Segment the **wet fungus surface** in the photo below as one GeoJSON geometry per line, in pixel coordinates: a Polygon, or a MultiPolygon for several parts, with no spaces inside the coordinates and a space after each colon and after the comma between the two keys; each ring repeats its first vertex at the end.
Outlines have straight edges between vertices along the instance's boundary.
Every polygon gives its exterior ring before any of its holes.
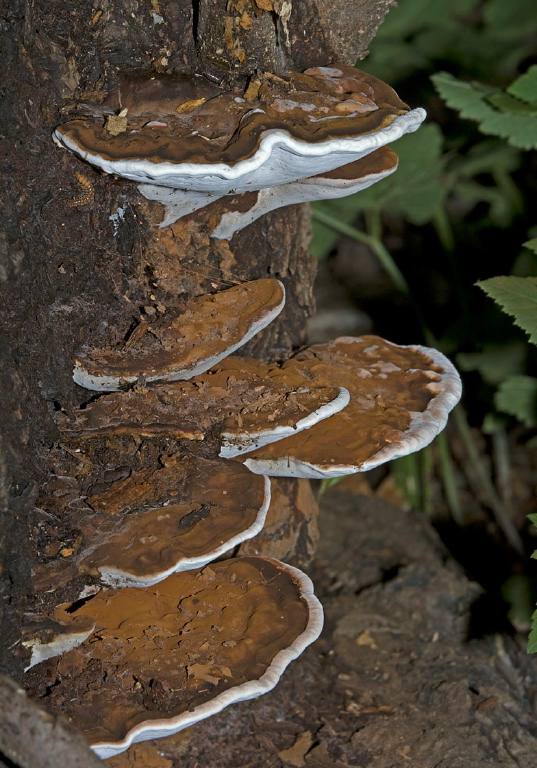
{"type": "Polygon", "coordinates": [[[269,377],[276,367],[248,357],[228,357],[210,370],[186,382],[161,383],[128,391],[104,395],[77,412],[72,420],[60,416],[59,425],[64,433],[84,437],[102,434],[128,434],[142,436],[170,435],[179,438],[211,442],[215,440],[221,457],[230,458],[308,428],[313,424],[336,413],[348,404],[349,394],[342,388],[312,386],[308,378],[294,375],[292,383],[286,380],[285,374],[269,377]]]}
{"type": "Polygon", "coordinates": [[[96,107],[93,115],[72,120],[55,128],[54,137],[56,142],[102,170],[140,182],[140,190],[147,198],[161,201],[168,209],[163,224],[168,224],[222,196],[262,190],[313,176],[352,162],[418,128],[426,115],[423,109],[411,110],[388,85],[366,73],[349,66],[313,67],[302,73],[293,72],[284,78],[265,73],[257,86],[243,90],[227,90],[201,83],[199,77],[182,75],[122,78],[108,108],[96,107]],[[124,121],[122,130],[110,130],[110,118],[120,108],[124,121]]]}
{"type": "Polygon", "coordinates": [[[389,460],[414,452],[428,444],[445,426],[449,412],[458,402],[461,392],[460,378],[451,363],[436,350],[418,346],[398,346],[375,336],[342,337],[326,344],[313,345],[282,365],[282,370],[292,379],[292,374],[309,377],[313,385],[339,384],[350,392],[350,404],[339,413],[313,426],[301,435],[289,437],[251,453],[243,461],[252,471],[277,476],[322,478],[333,477],[370,469],[389,460]]]}
{"type": "Polygon", "coordinates": [[[171,380],[188,379],[204,371],[240,347],[270,323],[282,311],[285,301],[285,289],[277,279],[266,278],[244,283],[214,294],[207,294],[191,299],[183,312],[171,318],[167,316],[165,322],[144,327],[143,333],[119,348],[87,348],[78,355],[73,377],[77,384],[92,390],[115,390],[123,385],[136,382],[140,378],[147,382],[163,379],[171,380]]]}
{"type": "Polygon", "coordinates": [[[253,537],[262,529],[270,501],[270,484],[268,478],[257,476],[237,463],[219,459],[211,460],[189,456],[173,456],[167,458],[160,469],[141,469],[86,498],[85,509],[78,507],[73,510],[81,535],[76,551],[67,559],[55,559],[37,571],[34,577],[35,588],[46,590],[57,588],[79,573],[91,574],[112,585],[153,585],[174,572],[187,570],[206,564],[247,539],[253,537]]]}
{"type": "Polygon", "coordinates": [[[288,663],[318,636],[322,623],[322,608],[312,593],[311,581],[303,573],[272,559],[249,557],[229,560],[170,577],[154,587],[105,590],[79,605],[58,608],[54,617],[68,624],[71,619],[89,618],[96,625],[92,635],[61,657],[48,659],[26,673],[24,683],[30,694],[53,712],[62,713],[85,734],[99,756],[107,758],[124,750],[132,743],[173,733],[218,711],[233,702],[252,698],[273,688],[288,663]]]}

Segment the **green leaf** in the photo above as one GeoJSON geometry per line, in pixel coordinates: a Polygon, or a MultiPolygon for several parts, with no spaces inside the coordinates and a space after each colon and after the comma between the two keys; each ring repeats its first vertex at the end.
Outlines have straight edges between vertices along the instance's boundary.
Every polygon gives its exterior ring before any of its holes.
{"type": "Polygon", "coordinates": [[[490,114],[479,122],[479,128],[483,133],[495,135],[507,139],[511,145],[522,149],[529,150],[537,148],[537,115],[526,115],[501,113],[493,111],[493,114],[490,114]]]}
{"type": "Polygon", "coordinates": [[[439,93],[450,107],[459,111],[461,117],[477,121],[482,132],[506,138],[512,146],[518,147],[527,150],[537,148],[537,115],[500,112],[489,103],[493,98],[505,100],[506,95],[491,86],[475,82],[470,83],[459,80],[448,73],[442,72],[430,77],[439,93]]]}
{"type": "Polygon", "coordinates": [[[523,246],[528,249],[537,254],[537,238],[534,238],[530,240],[523,243],[523,246]]]}
{"type": "Polygon", "coordinates": [[[526,625],[530,623],[534,607],[532,597],[531,583],[529,577],[521,573],[513,573],[506,579],[502,585],[501,592],[503,599],[509,603],[508,617],[515,626],[517,622],[526,625]]]}
{"type": "Polygon", "coordinates": [[[508,93],[526,102],[537,104],[537,65],[531,65],[526,73],[521,76],[510,85],[507,89],[508,93]]]}
{"type": "Polygon", "coordinates": [[[432,81],[441,97],[445,100],[448,106],[459,111],[461,117],[479,121],[497,115],[496,111],[486,102],[486,97],[498,91],[496,88],[478,83],[470,83],[459,80],[447,72],[441,72],[431,76],[432,81]]]}
{"type": "MultiPolygon", "coordinates": [[[[527,515],[527,518],[531,521],[533,525],[537,528],[537,513],[532,513],[527,515]]],[[[535,552],[534,555],[537,555],[537,552],[535,552]]]]}
{"type": "Polygon", "coordinates": [[[494,401],[497,408],[501,411],[515,417],[529,428],[537,425],[537,379],[528,376],[518,375],[508,379],[501,384],[495,395],[494,401]]]}
{"type": "Polygon", "coordinates": [[[368,188],[345,199],[345,207],[352,206],[355,216],[360,212],[370,209],[377,210],[384,210],[400,214],[416,225],[424,224],[432,219],[436,210],[443,202],[448,190],[441,178],[445,162],[442,152],[443,137],[438,125],[424,125],[419,132],[402,137],[397,143],[397,150],[399,157],[399,165],[397,171],[391,176],[368,188]]]}
{"type": "Polygon", "coordinates": [[[477,371],[486,383],[496,386],[509,377],[522,372],[526,355],[526,346],[522,343],[516,344],[492,346],[485,348],[482,352],[472,353],[461,353],[457,355],[457,364],[464,371],[477,371]]]}
{"type": "Polygon", "coordinates": [[[389,13],[376,35],[375,42],[367,61],[367,71],[391,83],[417,70],[425,70],[430,64],[429,60],[431,44],[427,37],[434,37],[433,55],[438,58],[451,45],[454,39],[456,44],[461,38],[461,26],[458,18],[469,13],[478,5],[478,0],[454,0],[442,7],[442,24],[438,23],[438,4],[436,0],[405,0],[389,13]]]}
{"type": "Polygon", "coordinates": [[[504,311],[515,318],[515,324],[529,334],[531,342],[537,344],[537,277],[498,276],[477,283],[483,290],[501,306],[504,311]]]}
{"type": "MultiPolygon", "coordinates": [[[[382,35],[389,36],[403,37],[414,33],[418,30],[428,26],[438,26],[438,0],[407,0],[399,4],[397,8],[390,12],[381,28],[382,35]]],[[[472,11],[477,4],[477,0],[453,0],[448,4],[444,5],[442,12],[442,21],[445,22],[472,11]]]]}
{"type": "Polygon", "coordinates": [[[495,108],[503,112],[515,114],[529,115],[533,115],[537,114],[537,103],[531,104],[514,97],[506,93],[503,92],[499,93],[495,93],[487,97],[487,101],[495,108]]]}
{"type": "Polygon", "coordinates": [[[537,611],[535,611],[532,616],[531,627],[528,640],[527,651],[529,653],[533,653],[537,652],[537,611]]]}
{"type": "Polygon", "coordinates": [[[527,0],[489,0],[484,5],[483,10],[486,23],[498,35],[509,35],[521,39],[529,30],[534,28],[533,22],[537,23],[537,6],[527,0]]]}

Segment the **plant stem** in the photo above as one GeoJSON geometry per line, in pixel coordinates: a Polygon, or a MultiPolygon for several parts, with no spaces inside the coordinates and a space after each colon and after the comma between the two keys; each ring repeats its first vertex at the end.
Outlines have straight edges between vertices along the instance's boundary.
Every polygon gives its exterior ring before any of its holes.
{"type": "Polygon", "coordinates": [[[336,219],[322,211],[315,209],[313,212],[313,218],[323,224],[341,233],[367,245],[372,249],[384,269],[390,277],[397,288],[407,296],[409,293],[409,288],[405,278],[380,239],[370,234],[361,231],[357,228],[336,219]]]}
{"type": "Polygon", "coordinates": [[[434,212],[433,223],[438,238],[444,250],[448,253],[453,253],[455,250],[455,238],[451,224],[445,210],[442,206],[438,206],[434,212]]]}
{"type": "Polygon", "coordinates": [[[498,525],[513,548],[519,552],[523,552],[523,547],[521,539],[508,514],[496,490],[482,461],[468,424],[465,413],[460,405],[453,410],[453,417],[477,480],[498,525]]]}
{"type": "Polygon", "coordinates": [[[440,462],[440,467],[444,490],[451,514],[457,525],[464,526],[464,517],[455,480],[455,475],[452,457],[445,430],[437,436],[436,441],[440,462]]]}

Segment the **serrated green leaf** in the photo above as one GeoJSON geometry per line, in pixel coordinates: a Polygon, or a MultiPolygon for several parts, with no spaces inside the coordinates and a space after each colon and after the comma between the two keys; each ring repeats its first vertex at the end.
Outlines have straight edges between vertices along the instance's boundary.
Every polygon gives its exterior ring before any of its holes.
{"type": "Polygon", "coordinates": [[[457,355],[457,364],[464,371],[477,371],[486,383],[496,386],[508,378],[523,371],[526,354],[526,346],[522,344],[510,344],[512,345],[491,346],[479,353],[461,353],[457,355]]]}
{"type": "Polygon", "coordinates": [[[474,120],[479,122],[496,115],[496,111],[486,102],[486,97],[498,92],[496,88],[478,83],[469,83],[461,80],[446,72],[441,72],[431,76],[432,81],[440,95],[450,107],[459,111],[461,117],[474,120]]]}
{"type": "Polygon", "coordinates": [[[495,395],[494,401],[497,408],[501,411],[515,417],[529,428],[537,425],[537,379],[528,376],[518,375],[510,378],[501,384],[495,395]]]}
{"type": "Polygon", "coordinates": [[[476,82],[470,83],[459,80],[448,73],[442,72],[430,77],[438,92],[450,107],[459,111],[461,117],[478,121],[480,130],[484,133],[495,135],[507,139],[512,146],[528,150],[537,147],[537,115],[530,115],[498,112],[489,102],[492,97],[506,96],[493,87],[476,82]]]}
{"type": "Polygon", "coordinates": [[[527,517],[534,526],[537,527],[537,513],[531,513],[527,515],[527,517]]]}
{"type": "Polygon", "coordinates": [[[537,253],[537,238],[534,238],[524,243],[523,242],[523,246],[528,249],[535,253],[537,253]]]}
{"type": "Polygon", "coordinates": [[[502,91],[501,93],[495,93],[487,97],[487,101],[495,108],[503,112],[515,114],[529,115],[533,115],[537,114],[537,103],[531,104],[502,91]]]}
{"type": "Polygon", "coordinates": [[[526,102],[537,104],[537,65],[531,65],[526,73],[522,75],[507,88],[508,93],[526,102]]]}
{"type": "Polygon", "coordinates": [[[512,146],[527,150],[529,150],[537,148],[537,116],[499,113],[493,110],[493,114],[490,114],[479,120],[479,128],[483,133],[495,135],[507,139],[512,146]]]}
{"type": "Polygon", "coordinates": [[[515,318],[514,322],[530,335],[530,340],[537,345],[537,277],[498,276],[476,283],[483,290],[501,306],[504,311],[515,318]]]}

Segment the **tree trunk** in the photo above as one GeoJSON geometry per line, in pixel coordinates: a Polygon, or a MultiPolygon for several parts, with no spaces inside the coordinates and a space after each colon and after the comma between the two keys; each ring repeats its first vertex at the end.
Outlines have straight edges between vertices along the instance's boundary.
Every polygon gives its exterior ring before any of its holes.
{"type": "Polygon", "coordinates": [[[0,629],[0,670],[17,679],[21,673],[20,628],[22,614],[37,612],[46,599],[36,600],[30,574],[48,545],[63,545],[61,523],[52,512],[34,508],[35,497],[46,475],[46,458],[59,436],[52,414],[59,409],[72,410],[90,397],[71,381],[73,358],[81,344],[99,334],[121,334],[139,319],[141,307],[164,298],[199,294],[242,281],[271,275],[282,280],[288,292],[285,313],[242,351],[261,358],[281,359],[305,342],[305,320],[313,310],[312,287],[316,265],[306,250],[310,234],[308,207],[297,206],[270,213],[234,237],[230,244],[208,239],[201,211],[162,231],[154,227],[156,205],[142,199],[133,183],[99,174],[53,144],[50,133],[77,100],[90,100],[106,91],[118,71],[182,72],[243,78],[257,70],[278,71],[340,61],[352,64],[364,51],[393,0],[365,0],[354,5],[344,0],[273,0],[103,0],[94,8],[81,0],[6,0],[1,15],[5,53],[1,61],[4,95],[0,110],[4,187],[0,231],[0,283],[3,316],[0,377],[5,403],[1,411],[0,466],[2,621],[0,629]],[[68,201],[81,194],[75,173],[82,171],[95,189],[89,204],[70,206],[68,201]]]}

